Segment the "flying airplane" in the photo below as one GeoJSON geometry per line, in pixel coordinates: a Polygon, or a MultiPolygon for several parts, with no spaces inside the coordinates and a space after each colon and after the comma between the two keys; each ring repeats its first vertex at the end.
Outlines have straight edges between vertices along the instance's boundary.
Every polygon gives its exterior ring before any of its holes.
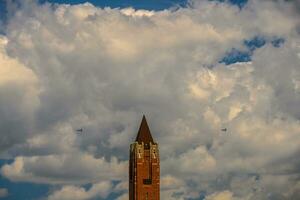
{"type": "Polygon", "coordinates": [[[83,132],[83,128],[79,129],[76,130],[77,133],[81,132],[82,133],[83,132]]]}

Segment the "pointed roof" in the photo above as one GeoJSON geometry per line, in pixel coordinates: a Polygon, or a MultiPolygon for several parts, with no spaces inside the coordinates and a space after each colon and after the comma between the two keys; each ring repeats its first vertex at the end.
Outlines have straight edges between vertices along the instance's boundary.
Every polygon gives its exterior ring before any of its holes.
{"type": "Polygon", "coordinates": [[[154,144],[154,142],[148,125],[144,114],[143,116],[139,130],[136,138],[136,142],[140,142],[138,143],[144,142],[144,144],[149,144],[150,142],[154,144]]]}

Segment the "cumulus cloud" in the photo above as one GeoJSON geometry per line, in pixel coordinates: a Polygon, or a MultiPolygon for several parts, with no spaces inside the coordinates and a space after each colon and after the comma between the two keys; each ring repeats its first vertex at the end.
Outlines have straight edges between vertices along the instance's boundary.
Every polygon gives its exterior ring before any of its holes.
{"type": "Polygon", "coordinates": [[[15,159],[12,163],[4,165],[1,170],[2,175],[13,181],[22,181],[60,185],[49,195],[48,199],[90,199],[98,197],[105,198],[111,193],[117,193],[120,199],[127,198],[127,183],[128,147],[135,137],[142,114],[146,114],[154,138],[159,142],[161,157],[161,199],[183,199],[204,197],[211,200],[224,199],[297,199],[299,195],[299,168],[300,72],[299,62],[300,56],[299,21],[298,14],[292,2],[250,0],[242,9],[233,5],[212,1],[190,1],[189,6],[172,10],[155,11],[124,9],[98,8],[88,3],[75,5],[49,4],[39,4],[33,1],[20,2],[18,6],[10,5],[10,12],[5,32],[0,41],[0,99],[2,138],[0,142],[1,156],[15,159]],[[250,62],[226,65],[218,62],[233,49],[245,50],[244,40],[250,40],[257,36],[266,37],[266,44],[254,51],[250,62]],[[283,38],[284,43],[277,47],[269,42],[274,38],[283,38]],[[83,134],[75,133],[78,128],[83,128],[83,134]],[[82,187],[87,183],[92,183],[91,188],[82,187]],[[225,133],[220,128],[228,128],[225,133]],[[117,186],[110,181],[118,181],[117,186]]]}
{"type": "Polygon", "coordinates": [[[39,104],[39,100],[38,96],[40,91],[36,74],[17,59],[12,58],[7,55],[6,48],[8,41],[6,37],[2,36],[0,38],[0,66],[1,64],[0,73],[0,97],[1,123],[2,138],[0,142],[0,147],[1,151],[6,149],[17,143],[21,143],[33,133],[35,116],[35,112],[38,108],[39,104]]]}
{"type": "Polygon", "coordinates": [[[9,165],[4,165],[1,170],[2,174],[13,181],[27,181],[41,183],[51,183],[55,184],[68,183],[86,183],[95,182],[98,180],[120,180],[126,177],[127,162],[120,163],[114,156],[109,162],[102,158],[97,159],[90,155],[78,152],[76,153],[71,153],[64,155],[33,156],[31,157],[16,157],[14,162],[9,165]],[[85,173],[78,173],[83,172],[85,173]]]}
{"type": "Polygon", "coordinates": [[[232,194],[230,191],[224,191],[216,194],[212,194],[205,198],[207,200],[231,200],[233,199],[232,194]]]}
{"type": "Polygon", "coordinates": [[[84,200],[93,198],[97,197],[106,198],[109,193],[112,186],[110,182],[99,182],[101,183],[94,184],[90,189],[86,190],[85,188],[73,186],[65,186],[61,189],[62,190],[56,191],[48,197],[48,200],[84,200]]]}

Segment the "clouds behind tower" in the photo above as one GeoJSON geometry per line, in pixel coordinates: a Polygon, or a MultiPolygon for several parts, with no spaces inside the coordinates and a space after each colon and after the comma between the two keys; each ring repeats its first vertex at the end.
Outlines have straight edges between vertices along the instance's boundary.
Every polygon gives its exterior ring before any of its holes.
{"type": "Polygon", "coordinates": [[[0,89],[0,99],[2,138],[0,145],[3,157],[14,158],[14,162],[1,168],[2,175],[12,180],[54,184],[60,184],[61,189],[52,193],[49,198],[65,196],[71,198],[75,191],[79,191],[84,200],[102,194],[105,198],[110,192],[125,193],[127,168],[127,151],[129,144],[135,137],[141,114],[146,114],[152,131],[160,145],[162,176],[162,199],[197,198],[205,193],[208,199],[215,199],[221,196],[231,199],[267,199],[269,195],[289,199],[299,194],[299,121],[300,79],[299,56],[299,19],[292,3],[280,1],[252,1],[248,2],[242,9],[236,6],[208,1],[191,1],[190,7],[174,10],[153,11],[124,9],[97,8],[90,4],[70,5],[37,4],[29,0],[12,10],[1,43],[0,60],[1,64],[0,89]],[[244,40],[248,40],[258,35],[269,40],[273,38],[284,38],[284,43],[277,48],[269,42],[254,51],[250,62],[227,65],[218,62],[233,48],[245,51],[244,40]],[[97,184],[106,184],[107,191],[97,193],[97,184]],[[87,190],[79,184],[93,183],[95,189],[87,190]],[[85,134],[75,134],[77,128],[84,128],[85,134]],[[228,128],[225,134],[219,130],[224,127],[228,128]],[[117,185],[109,183],[117,180],[117,185]]]}

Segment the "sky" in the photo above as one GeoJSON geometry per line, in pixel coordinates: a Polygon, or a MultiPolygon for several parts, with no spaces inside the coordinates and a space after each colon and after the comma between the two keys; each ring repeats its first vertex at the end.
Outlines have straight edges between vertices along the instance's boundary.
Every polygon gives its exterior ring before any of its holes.
{"type": "Polygon", "coordinates": [[[226,1],[192,0],[95,1],[31,0],[1,0],[0,8],[0,199],[15,200],[128,200],[128,157],[129,145],[134,141],[142,116],[146,115],[153,137],[159,143],[161,167],[161,200],[300,200],[300,82],[300,2],[280,0],[234,0],[226,1]],[[83,134],[78,134],[75,130],[83,128],[83,134]]]}

